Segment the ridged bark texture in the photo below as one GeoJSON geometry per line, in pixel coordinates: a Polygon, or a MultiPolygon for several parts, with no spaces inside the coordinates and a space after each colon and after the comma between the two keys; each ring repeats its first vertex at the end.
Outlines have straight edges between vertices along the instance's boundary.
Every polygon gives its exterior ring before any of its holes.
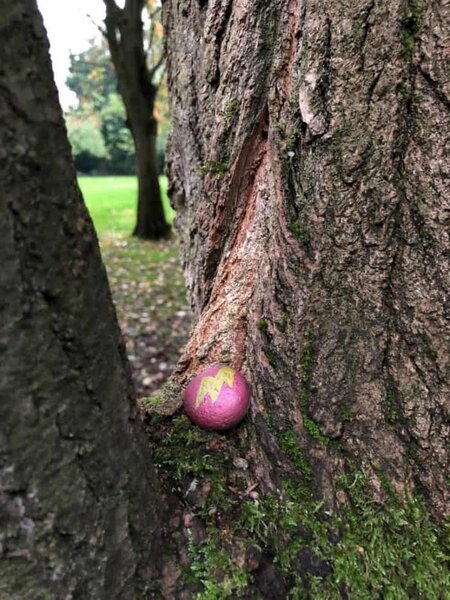
{"type": "Polygon", "coordinates": [[[130,374],[95,234],[78,188],[62,115],[53,81],[45,31],[34,0],[0,1],[0,252],[1,260],[0,335],[1,359],[0,376],[0,597],[10,600],[70,598],[131,599],[156,575],[160,551],[159,519],[160,495],[137,417],[130,374]]]}
{"type": "Polygon", "coordinates": [[[245,371],[254,389],[248,433],[264,483],[272,489],[282,477],[282,455],[272,432],[294,429],[299,446],[313,468],[315,489],[331,503],[335,503],[334,482],[347,466],[359,465],[370,479],[375,496],[383,499],[383,485],[390,484],[398,491],[423,491],[435,513],[448,513],[450,504],[445,478],[449,465],[450,390],[449,215],[445,144],[449,134],[449,65],[444,47],[449,25],[443,1],[399,0],[328,2],[321,0],[219,0],[213,2],[166,0],[164,8],[173,127],[169,160],[171,188],[184,255],[187,284],[198,320],[176,377],[182,383],[204,365],[220,359],[245,371]]]}

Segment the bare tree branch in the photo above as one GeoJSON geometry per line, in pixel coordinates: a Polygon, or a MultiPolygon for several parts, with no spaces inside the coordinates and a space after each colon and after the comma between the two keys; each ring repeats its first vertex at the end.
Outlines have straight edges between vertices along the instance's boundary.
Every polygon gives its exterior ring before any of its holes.
{"type": "Polygon", "coordinates": [[[153,21],[157,15],[161,12],[162,8],[163,7],[159,6],[152,12],[150,13],[149,11],[149,19],[153,21]]]}
{"type": "Polygon", "coordinates": [[[110,50],[112,60],[116,67],[117,68],[118,57],[120,50],[118,43],[117,36],[118,31],[120,32],[119,22],[124,10],[118,7],[114,0],[104,0],[106,8],[106,16],[104,21],[106,28],[106,37],[110,50]]]}
{"type": "Polygon", "coordinates": [[[107,34],[106,29],[102,28],[92,17],[89,13],[86,13],[86,15],[91,22],[99,31],[102,35],[102,36],[106,38],[107,36],[107,34]]]}
{"type": "Polygon", "coordinates": [[[149,36],[148,39],[150,51],[153,47],[154,40],[155,26],[154,19],[152,18],[151,17],[150,26],[149,36]]]}

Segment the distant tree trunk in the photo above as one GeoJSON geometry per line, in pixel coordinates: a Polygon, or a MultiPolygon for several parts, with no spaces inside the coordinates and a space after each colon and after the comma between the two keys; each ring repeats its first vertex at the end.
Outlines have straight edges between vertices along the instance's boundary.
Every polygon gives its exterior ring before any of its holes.
{"type": "Polygon", "coordinates": [[[0,597],[11,600],[50,598],[135,599],[139,592],[151,598],[151,584],[157,573],[161,550],[160,521],[161,499],[156,477],[150,462],[136,409],[130,374],[94,230],[78,188],[56,89],[53,83],[46,36],[35,0],[0,1],[0,186],[1,190],[0,241],[1,270],[0,331],[1,360],[0,398],[0,597]]]}
{"type": "Polygon", "coordinates": [[[133,234],[143,239],[158,239],[164,237],[169,233],[170,229],[166,222],[162,204],[158,176],[158,165],[156,147],[157,123],[155,119],[148,120],[148,115],[141,114],[141,125],[136,127],[133,136],[135,141],[138,181],[138,202],[137,221],[133,234]],[[148,201],[152,198],[159,198],[158,202],[148,201]]]}
{"type": "Polygon", "coordinates": [[[206,364],[220,359],[244,370],[254,389],[248,432],[260,464],[259,477],[267,489],[277,487],[290,460],[278,444],[277,432],[294,431],[297,445],[312,467],[314,488],[331,504],[337,502],[335,481],[354,463],[364,470],[378,499],[383,497],[383,481],[399,492],[421,490],[437,514],[450,511],[448,484],[450,406],[449,213],[445,211],[445,145],[449,132],[449,64],[446,59],[444,3],[401,0],[334,2],[286,0],[238,2],[168,0],[163,4],[173,128],[169,157],[171,195],[176,206],[189,292],[198,320],[176,376],[181,383],[206,364]]]}
{"type": "Polygon", "coordinates": [[[170,229],[165,218],[159,185],[156,146],[157,122],[154,116],[154,105],[158,88],[152,83],[156,68],[149,70],[146,60],[146,53],[144,47],[142,13],[145,0],[126,0],[124,8],[119,8],[114,0],[104,0],[106,7],[105,32],[117,77],[118,89],[125,106],[129,126],[133,136],[136,153],[138,184],[138,201],[137,222],[133,234],[144,239],[159,239],[169,235],[170,229]]]}

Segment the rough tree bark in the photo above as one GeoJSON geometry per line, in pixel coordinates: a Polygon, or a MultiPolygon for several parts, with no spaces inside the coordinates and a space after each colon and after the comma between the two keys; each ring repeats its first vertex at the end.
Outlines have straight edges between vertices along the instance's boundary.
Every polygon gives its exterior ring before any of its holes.
{"type": "Polygon", "coordinates": [[[63,119],[52,77],[46,34],[34,0],[0,1],[0,184],[2,197],[0,223],[1,286],[0,471],[0,597],[10,599],[43,598],[134,598],[157,574],[160,550],[160,496],[136,412],[129,369],[94,231],[77,186],[63,119]]]}
{"type": "Polygon", "coordinates": [[[369,478],[375,498],[383,498],[383,481],[399,492],[421,490],[437,515],[449,512],[448,472],[450,408],[449,215],[445,187],[445,144],[449,131],[449,64],[446,60],[445,38],[449,25],[442,1],[424,3],[420,0],[325,2],[318,0],[233,1],[167,0],[164,7],[169,82],[171,91],[173,128],[169,157],[171,188],[184,255],[187,284],[198,321],[174,379],[181,383],[206,364],[220,359],[245,371],[253,387],[253,401],[247,433],[257,459],[260,485],[273,490],[282,478],[282,452],[273,433],[287,427],[295,431],[297,444],[312,466],[315,490],[332,506],[346,499],[335,495],[335,482],[348,465],[358,464],[369,478]]]}
{"type": "Polygon", "coordinates": [[[156,148],[157,122],[154,116],[154,106],[158,87],[152,82],[160,63],[150,70],[147,65],[147,59],[144,47],[142,14],[145,0],[126,0],[123,8],[118,7],[114,0],[104,0],[106,5],[105,34],[116,73],[119,91],[124,103],[128,121],[135,145],[138,181],[138,201],[137,220],[133,235],[146,239],[159,239],[169,235],[170,229],[165,218],[159,185],[156,148]]]}

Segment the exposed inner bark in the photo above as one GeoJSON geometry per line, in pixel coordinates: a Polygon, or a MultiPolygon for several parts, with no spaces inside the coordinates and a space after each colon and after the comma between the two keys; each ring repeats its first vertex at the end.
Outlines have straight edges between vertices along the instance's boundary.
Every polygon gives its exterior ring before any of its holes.
{"type": "Polygon", "coordinates": [[[209,4],[171,0],[164,4],[173,123],[169,161],[171,188],[184,255],[187,284],[198,321],[174,379],[175,389],[206,364],[221,360],[245,371],[254,389],[248,434],[261,463],[260,476],[267,488],[274,488],[280,476],[273,453],[282,454],[272,431],[293,428],[299,447],[311,464],[315,490],[332,505],[336,502],[334,483],[348,465],[358,464],[371,481],[375,497],[383,498],[382,479],[401,493],[412,490],[423,492],[436,514],[449,512],[448,465],[450,358],[448,196],[445,200],[445,142],[448,136],[448,66],[444,52],[446,28],[443,3],[354,1],[345,3],[289,0],[269,3],[225,0],[209,4]]]}
{"type": "Polygon", "coordinates": [[[161,502],[159,489],[142,434],[124,348],[113,307],[95,233],[78,188],[64,124],[52,76],[45,31],[34,0],[18,0],[14,2],[0,1],[0,183],[1,190],[0,241],[2,288],[0,303],[0,344],[2,356],[0,386],[0,597],[9,599],[40,598],[135,598],[140,591],[148,597],[160,564],[161,530],[160,526],[161,502]]]}

